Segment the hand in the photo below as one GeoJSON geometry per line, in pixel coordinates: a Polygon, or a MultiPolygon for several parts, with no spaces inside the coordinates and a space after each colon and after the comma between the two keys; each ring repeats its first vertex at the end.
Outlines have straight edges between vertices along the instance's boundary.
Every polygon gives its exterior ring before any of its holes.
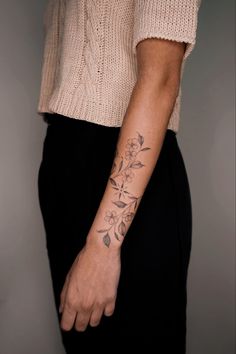
{"type": "Polygon", "coordinates": [[[102,243],[98,245],[90,242],[81,251],[76,258],[67,276],[61,295],[61,302],[59,311],[62,313],[61,324],[61,328],[66,331],[70,331],[75,323],[75,329],[78,331],[85,331],[88,325],[97,326],[100,322],[102,315],[110,316],[114,313],[117,290],[120,274],[120,250],[117,248],[106,248],[102,243]]]}

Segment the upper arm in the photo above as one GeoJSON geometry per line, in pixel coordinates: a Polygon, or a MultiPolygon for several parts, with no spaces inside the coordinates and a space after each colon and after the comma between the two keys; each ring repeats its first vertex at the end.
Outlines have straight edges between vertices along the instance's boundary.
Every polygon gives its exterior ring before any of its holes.
{"type": "Polygon", "coordinates": [[[170,41],[157,38],[148,38],[148,39],[140,41],[137,46],[137,58],[138,80],[149,84],[157,85],[162,87],[167,84],[174,89],[178,90],[179,82],[180,82],[181,70],[185,49],[185,44],[181,42],[170,41]]]}
{"type": "MultiPolygon", "coordinates": [[[[194,47],[196,39],[197,21],[198,11],[200,6],[201,0],[135,0],[134,5],[134,17],[133,40],[133,52],[136,53],[137,49],[137,44],[147,38],[156,38],[184,43],[185,43],[183,57],[184,61],[187,58],[194,47]]],[[[176,46],[172,46],[174,51],[177,47],[176,46]]]]}

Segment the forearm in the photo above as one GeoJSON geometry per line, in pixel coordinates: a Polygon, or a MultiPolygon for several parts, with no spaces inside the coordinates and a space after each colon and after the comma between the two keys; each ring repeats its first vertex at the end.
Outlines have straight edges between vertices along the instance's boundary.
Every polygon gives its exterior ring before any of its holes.
{"type": "Polygon", "coordinates": [[[100,242],[109,248],[114,247],[120,247],[136,213],[142,197],[151,176],[159,155],[169,120],[177,94],[179,82],[179,76],[164,79],[162,77],[155,80],[150,80],[150,73],[141,77],[137,82],[134,88],[130,101],[120,132],[113,164],[106,188],[95,218],[88,235],[88,241],[94,243],[100,242]]]}

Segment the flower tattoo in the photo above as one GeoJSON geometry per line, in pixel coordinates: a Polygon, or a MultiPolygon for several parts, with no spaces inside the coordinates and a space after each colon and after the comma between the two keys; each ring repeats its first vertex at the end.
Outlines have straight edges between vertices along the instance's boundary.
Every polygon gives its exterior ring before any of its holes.
{"type": "Polygon", "coordinates": [[[129,169],[122,172],[122,175],[126,183],[127,182],[129,183],[132,182],[134,176],[135,176],[132,170],[130,169],[132,168],[129,169]]]}
{"type": "Polygon", "coordinates": [[[131,184],[135,177],[135,170],[142,168],[145,166],[138,158],[139,154],[150,149],[149,147],[143,147],[144,141],[144,137],[137,132],[137,138],[129,138],[125,146],[125,157],[119,155],[118,151],[116,149],[114,162],[110,174],[109,180],[114,191],[114,196],[116,199],[112,202],[117,209],[106,211],[104,220],[108,226],[96,232],[103,234],[103,242],[106,247],[109,247],[113,236],[119,241],[126,235],[127,229],[127,223],[131,222],[135,214],[136,209],[138,205],[138,201],[142,198],[139,196],[135,196],[129,192],[128,187],[131,184]]]}
{"type": "Polygon", "coordinates": [[[106,221],[111,225],[112,225],[118,221],[118,217],[117,216],[116,211],[108,211],[107,210],[106,215],[104,219],[106,221]]]}

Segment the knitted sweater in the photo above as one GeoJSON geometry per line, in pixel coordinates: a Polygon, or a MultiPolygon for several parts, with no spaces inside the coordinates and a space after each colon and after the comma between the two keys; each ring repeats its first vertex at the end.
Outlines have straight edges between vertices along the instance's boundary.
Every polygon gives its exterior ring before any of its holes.
{"type": "MultiPolygon", "coordinates": [[[[197,17],[201,0],[49,0],[44,16],[44,26],[45,42],[42,68],[41,85],[38,106],[38,114],[55,112],[72,118],[84,120],[107,126],[120,127],[122,123],[132,91],[137,80],[137,68],[136,45],[142,40],[152,37],[178,41],[187,43],[181,71],[181,78],[186,59],[192,51],[196,41],[197,17]]],[[[177,132],[179,127],[181,92],[181,85],[169,122],[168,128],[177,132]]]]}

